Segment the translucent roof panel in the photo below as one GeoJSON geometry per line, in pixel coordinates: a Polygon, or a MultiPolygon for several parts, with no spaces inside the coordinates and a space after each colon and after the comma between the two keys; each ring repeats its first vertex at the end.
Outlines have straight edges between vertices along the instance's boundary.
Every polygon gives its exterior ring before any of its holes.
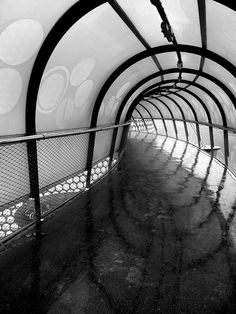
{"type": "Polygon", "coordinates": [[[173,95],[168,96],[172,99],[176,101],[183,111],[184,114],[186,119],[191,120],[195,120],[194,116],[191,110],[191,109],[185,101],[178,96],[178,94],[171,94],[173,95]]]}
{"type": "Polygon", "coordinates": [[[1,17],[0,28],[0,112],[0,135],[20,134],[25,133],[25,108],[27,88],[32,67],[39,49],[43,41],[53,25],[70,6],[74,4],[77,0],[48,0],[46,6],[44,1],[36,0],[23,0],[19,1],[11,0],[3,0],[0,4],[1,17]],[[14,123],[9,123],[9,121],[14,121],[14,123]]]}
{"type": "Polygon", "coordinates": [[[109,4],[104,4],[90,12],[76,23],[64,36],[58,44],[50,58],[40,85],[37,106],[37,131],[45,131],[67,129],[89,126],[93,107],[97,96],[100,89],[107,78],[116,68],[128,58],[137,53],[143,50],[143,46],[119,17],[109,4]],[[77,43],[76,50],[74,44],[77,43]]]}
{"type": "Polygon", "coordinates": [[[185,80],[193,81],[195,79],[196,75],[195,74],[185,73],[183,72],[181,75],[182,79],[185,80]]]}
{"type": "Polygon", "coordinates": [[[139,94],[143,91],[147,89],[148,87],[153,85],[159,82],[160,82],[160,76],[158,77],[153,79],[149,81],[144,84],[134,92],[132,96],[128,99],[127,103],[124,108],[122,112],[122,114],[120,120],[122,122],[124,122],[125,117],[128,109],[131,103],[136,97],[139,94]]]}
{"type": "Polygon", "coordinates": [[[140,113],[143,118],[146,119],[150,119],[150,115],[148,113],[146,109],[139,105],[135,107],[134,113],[137,114],[138,111],[138,115],[140,113]]]}
{"type": "Polygon", "coordinates": [[[194,109],[197,115],[199,122],[208,122],[207,115],[203,107],[199,101],[194,97],[188,93],[184,91],[181,91],[177,93],[179,94],[189,101],[194,109]]]}
{"type": "Polygon", "coordinates": [[[214,1],[208,0],[206,2],[207,31],[208,45],[208,49],[211,50],[224,57],[235,65],[236,63],[236,38],[235,34],[236,30],[236,23],[235,12],[227,7],[220,4],[214,1]]]}
{"type": "Polygon", "coordinates": [[[160,103],[161,100],[163,102],[168,106],[174,117],[174,118],[178,119],[182,119],[182,116],[180,111],[178,107],[171,100],[165,97],[160,97],[160,100],[160,101],[158,99],[157,101],[156,101],[161,108],[164,106],[161,102],[160,103]]]}
{"type": "Polygon", "coordinates": [[[212,98],[203,91],[196,87],[192,86],[191,86],[187,89],[189,90],[196,94],[205,104],[207,107],[211,115],[212,121],[213,124],[217,124],[222,125],[222,120],[220,112],[218,108],[212,98]]]}
{"type": "Polygon", "coordinates": [[[226,116],[228,125],[232,127],[236,126],[235,125],[236,111],[230,99],[225,92],[214,83],[200,76],[196,82],[202,85],[211,91],[218,100],[222,106],[226,116]]]}
{"type": "Polygon", "coordinates": [[[222,82],[227,87],[228,87],[235,96],[236,98],[236,78],[229,72],[223,67],[217,63],[211,60],[206,58],[205,60],[204,67],[204,72],[208,73],[216,78],[222,82]]]}
{"type": "Polygon", "coordinates": [[[149,99],[150,102],[154,104],[154,106],[146,101],[139,102],[143,105],[148,108],[148,110],[152,112],[153,116],[153,118],[158,118],[160,117],[160,113],[159,112],[155,107],[155,106],[161,111],[162,114],[164,118],[171,118],[171,116],[168,110],[163,104],[158,101],[154,99],[149,99]]]}
{"type": "MultiPolygon", "coordinates": [[[[156,55],[163,69],[163,70],[173,68],[177,69],[177,63],[178,59],[177,54],[176,52],[169,52],[167,53],[163,53],[156,55]]],[[[194,54],[181,52],[181,57],[183,62],[183,66],[186,68],[199,69],[200,62],[201,58],[200,56],[194,54]]]]}
{"type": "Polygon", "coordinates": [[[167,44],[161,29],[160,25],[162,21],[155,7],[149,1],[143,0],[117,0],[119,4],[128,16],[137,29],[151,47],[153,47],[167,44]]]}
{"type": "Polygon", "coordinates": [[[116,80],[109,89],[104,98],[102,106],[99,113],[98,120],[98,125],[105,124],[114,123],[117,112],[120,105],[122,101],[131,88],[135,85],[140,81],[149,75],[158,71],[158,69],[156,65],[151,58],[146,58],[136,63],[123,72],[116,80]]]}
{"type": "Polygon", "coordinates": [[[197,1],[181,0],[175,0],[173,6],[173,0],[162,0],[162,5],[168,17],[169,21],[172,26],[174,33],[178,43],[185,44],[190,44],[196,46],[201,46],[201,39],[199,23],[199,19],[197,1]]]}
{"type": "Polygon", "coordinates": [[[171,74],[166,74],[165,73],[164,78],[165,82],[167,80],[173,80],[171,79],[177,80],[179,75],[179,73],[169,73],[171,74]]]}

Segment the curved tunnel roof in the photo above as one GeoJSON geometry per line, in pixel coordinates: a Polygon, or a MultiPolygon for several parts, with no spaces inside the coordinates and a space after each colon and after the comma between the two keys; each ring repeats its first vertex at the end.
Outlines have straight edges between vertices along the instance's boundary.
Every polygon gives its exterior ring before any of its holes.
{"type": "Polygon", "coordinates": [[[76,128],[87,128],[96,126],[123,122],[140,114],[144,117],[181,119],[213,124],[234,129],[236,118],[236,72],[235,68],[236,58],[236,16],[235,9],[229,1],[197,0],[134,0],[102,1],[48,0],[46,6],[44,1],[21,0],[19,3],[12,0],[3,0],[0,5],[1,10],[0,59],[0,135],[28,134],[76,128]]]}

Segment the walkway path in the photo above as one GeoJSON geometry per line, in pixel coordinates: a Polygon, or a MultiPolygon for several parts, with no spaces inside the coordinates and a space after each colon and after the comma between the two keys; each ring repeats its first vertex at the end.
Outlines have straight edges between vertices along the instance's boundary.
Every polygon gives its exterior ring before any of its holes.
{"type": "Polygon", "coordinates": [[[69,203],[57,213],[43,224],[43,238],[36,241],[32,235],[13,242],[1,253],[0,266],[0,313],[79,313],[206,313],[235,313],[236,271],[236,220],[234,213],[236,183],[232,176],[216,161],[192,146],[169,138],[149,136],[145,137],[134,134],[134,138],[129,141],[125,159],[114,172],[87,193],[69,203]]]}

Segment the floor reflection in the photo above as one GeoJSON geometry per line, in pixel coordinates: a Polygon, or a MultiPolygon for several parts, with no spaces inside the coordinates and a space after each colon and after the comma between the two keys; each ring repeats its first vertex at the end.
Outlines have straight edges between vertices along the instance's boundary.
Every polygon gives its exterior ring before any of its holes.
{"type": "Polygon", "coordinates": [[[218,162],[209,155],[184,142],[160,136],[134,134],[133,138],[129,140],[125,157],[117,169],[85,194],[67,204],[61,211],[42,225],[44,236],[38,240],[32,239],[23,240],[2,253],[0,264],[1,273],[0,279],[1,313],[15,313],[21,303],[21,313],[144,313],[235,313],[236,271],[236,241],[235,194],[236,182],[234,176],[218,162]]]}

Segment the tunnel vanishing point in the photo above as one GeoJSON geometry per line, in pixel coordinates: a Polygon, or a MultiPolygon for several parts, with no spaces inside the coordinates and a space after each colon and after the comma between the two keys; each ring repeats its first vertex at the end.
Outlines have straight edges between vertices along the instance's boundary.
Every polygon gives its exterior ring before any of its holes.
{"type": "Polygon", "coordinates": [[[0,5],[1,18],[0,25],[0,313],[46,313],[50,314],[143,313],[236,313],[236,41],[236,4],[229,0],[79,0],[1,0],[0,5]]]}

